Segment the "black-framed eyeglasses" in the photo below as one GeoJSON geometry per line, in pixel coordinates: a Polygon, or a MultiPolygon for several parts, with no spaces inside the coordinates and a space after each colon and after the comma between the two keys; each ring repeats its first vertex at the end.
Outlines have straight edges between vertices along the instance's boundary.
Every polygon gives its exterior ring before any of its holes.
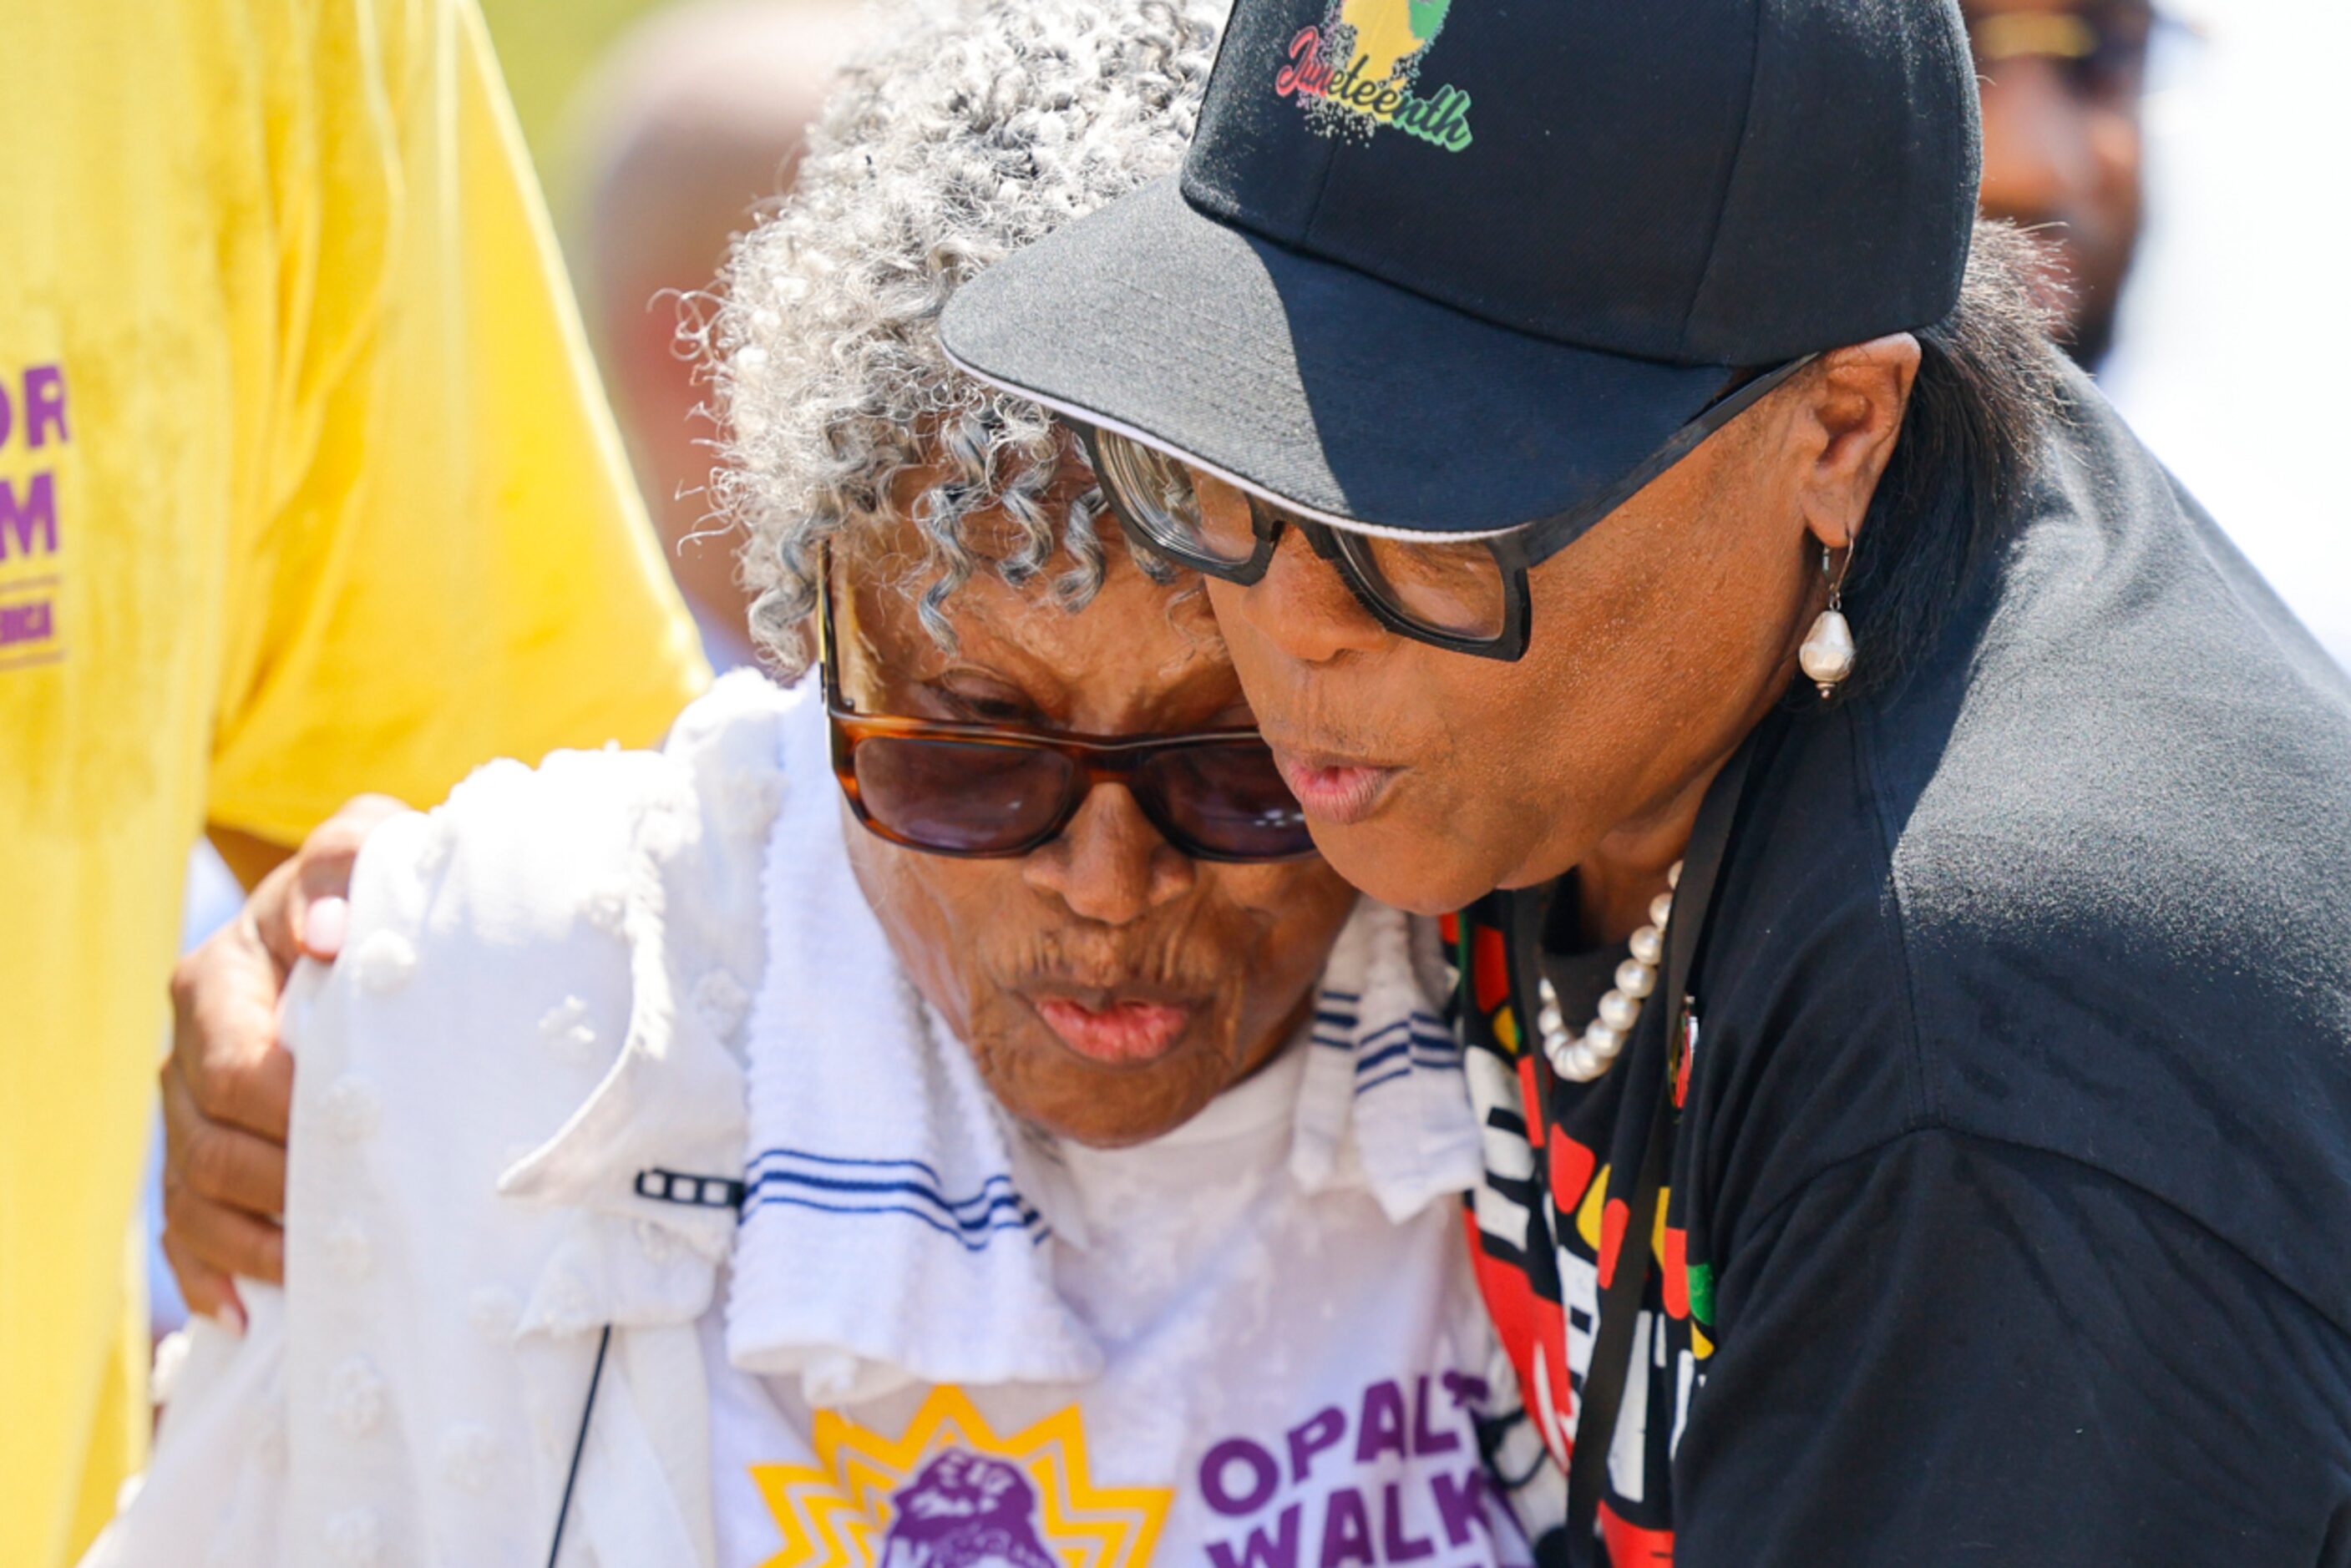
{"type": "Polygon", "coordinates": [[[888,841],[927,853],[964,858],[1015,857],[1031,853],[1064,832],[1094,785],[1113,782],[1126,787],[1153,827],[1176,849],[1195,859],[1232,864],[1293,860],[1314,853],[1302,812],[1254,727],[1223,727],[1174,734],[1099,737],[1001,725],[863,714],[841,693],[827,551],[820,558],[818,653],[833,770],[853,815],[863,827],[888,841]]]}
{"type": "Polygon", "coordinates": [[[1246,586],[1262,579],[1284,528],[1297,527],[1317,555],[1332,563],[1363,607],[1391,632],[1450,650],[1511,662],[1524,656],[1531,630],[1528,574],[1813,359],[1808,354],[1766,369],[1741,371],[1701,411],[1614,484],[1574,508],[1489,537],[1456,540],[1425,533],[1405,535],[1343,527],[1305,517],[1132,437],[1097,427],[1079,426],[1104,496],[1131,540],[1206,575],[1246,586]]]}

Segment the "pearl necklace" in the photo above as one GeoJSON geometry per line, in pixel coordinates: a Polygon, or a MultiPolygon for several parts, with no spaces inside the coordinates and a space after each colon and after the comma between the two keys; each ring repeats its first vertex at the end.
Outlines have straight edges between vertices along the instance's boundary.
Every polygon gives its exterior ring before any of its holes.
{"type": "Polygon", "coordinates": [[[1540,981],[1541,1010],[1538,1020],[1542,1051],[1559,1077],[1586,1083],[1602,1076],[1618,1057],[1639,1017],[1644,1001],[1655,989],[1664,950],[1664,938],[1682,867],[1678,861],[1668,870],[1668,891],[1659,894],[1649,907],[1650,922],[1635,930],[1630,940],[1631,956],[1617,967],[1614,986],[1601,998],[1595,1017],[1579,1037],[1569,1033],[1554,987],[1547,977],[1540,981]]]}

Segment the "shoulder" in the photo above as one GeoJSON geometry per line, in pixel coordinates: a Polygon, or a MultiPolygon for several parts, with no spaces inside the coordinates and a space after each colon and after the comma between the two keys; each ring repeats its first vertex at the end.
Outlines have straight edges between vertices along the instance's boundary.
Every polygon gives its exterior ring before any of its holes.
{"type": "Polygon", "coordinates": [[[724,1167],[716,1147],[740,1116],[739,1028],[764,967],[762,877],[790,748],[804,755],[821,747],[808,735],[788,749],[785,730],[799,700],[751,677],[726,681],[682,718],[663,753],[555,753],[535,768],[503,762],[480,770],[432,813],[395,818],[370,838],[354,872],[350,931],[343,956],[328,971],[307,967],[288,993],[285,1036],[298,1058],[288,1219],[290,1252],[333,1244],[351,1203],[495,1231],[522,1208],[496,1201],[513,1170],[536,1170],[525,1194],[538,1209],[631,1210],[631,1173],[672,1157],[695,1171],[724,1167]]]}
{"type": "Polygon", "coordinates": [[[739,1168],[742,1145],[741,1019],[765,953],[760,875],[787,774],[821,748],[821,732],[788,723],[799,701],[752,679],[737,679],[689,709],[661,753],[556,753],[533,769],[511,762],[482,769],[432,813],[397,818],[369,841],[354,875],[350,939],[334,967],[306,967],[288,996],[284,1034],[298,1058],[287,1193],[287,1366],[272,1400],[283,1409],[295,1494],[367,1496],[384,1532],[444,1531],[505,1544],[482,1561],[533,1561],[536,1525],[562,1481],[580,1379],[596,1324],[677,1331],[707,1310],[734,1216],[649,1199],[635,1189],[639,1171],[722,1172],[739,1168]],[[494,1526],[473,1491],[421,1486],[421,1454],[446,1473],[476,1477],[503,1465],[535,1489],[494,1526]],[[398,1420],[415,1444],[354,1443],[398,1420]]]}
{"type": "Polygon", "coordinates": [[[807,724],[789,725],[802,699],[748,673],[728,678],[684,712],[661,752],[553,752],[535,768],[507,760],[480,768],[434,811],[394,818],[369,838],[353,873],[351,928],[342,958],[328,971],[305,974],[289,997],[289,1038],[308,1056],[381,1054],[383,1069],[408,1083],[430,1083],[439,1069],[463,1073],[482,1106],[545,1116],[571,1106],[611,1062],[632,1021],[650,1006],[667,1021],[698,1003],[697,991],[727,992],[727,1016],[704,1019],[720,1037],[730,1033],[762,961],[760,887],[767,841],[791,771],[801,788],[830,788],[807,724]]]}
{"type": "Polygon", "coordinates": [[[2223,536],[2090,390],[2029,501],[2014,535],[1937,661],[1894,698],[1857,713],[1859,756],[1914,930],[2032,940],[2064,923],[2074,971],[2139,981],[2261,948],[2264,964],[2292,973],[2345,954],[2351,921],[2351,688],[2223,536]]]}
{"type": "Polygon", "coordinates": [[[355,940],[350,951],[362,982],[401,966],[393,955],[403,943],[425,942],[480,963],[507,963],[517,948],[535,947],[554,957],[569,946],[592,949],[591,935],[620,936],[625,920],[632,861],[649,849],[690,872],[688,887],[724,898],[733,878],[705,873],[742,862],[776,815],[786,783],[786,720],[802,700],[749,671],[729,676],[683,711],[661,750],[553,751],[535,767],[506,759],[479,767],[431,812],[397,818],[370,837],[354,875],[355,940]]]}
{"type": "MultiPolygon", "coordinates": [[[[2135,1184],[2231,1239],[2348,1324],[2351,1290],[2321,1269],[2351,1214],[2351,715],[2339,676],[2304,659],[2307,640],[2111,416],[2091,413],[1935,667],[1866,708],[1796,720],[1749,826],[1761,842],[1737,888],[1750,1048],[1784,1058],[1786,1084],[1759,1070],[1767,1103],[1833,1159],[1908,1128],[1941,1127],[2076,1159],[2135,1184]]],[[[1801,1160],[1773,1166],[1801,1180],[1801,1160]]]]}

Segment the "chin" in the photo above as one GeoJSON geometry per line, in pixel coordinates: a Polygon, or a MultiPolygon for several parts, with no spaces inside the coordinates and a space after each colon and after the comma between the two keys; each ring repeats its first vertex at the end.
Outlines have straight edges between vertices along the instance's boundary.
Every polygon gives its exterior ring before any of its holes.
{"type": "Polygon", "coordinates": [[[1220,1069],[1215,1054],[1188,1040],[1165,1057],[1144,1066],[1105,1067],[1080,1059],[1041,1025],[1019,1029],[994,1048],[977,1053],[982,1076],[994,1098],[1016,1119],[1089,1147],[1110,1149],[1146,1143],[1185,1124],[1216,1096],[1230,1075],[1220,1069]]]}
{"type": "Polygon", "coordinates": [[[1383,817],[1357,826],[1333,828],[1311,823],[1316,846],[1331,867],[1363,894],[1412,914],[1436,916],[1455,912],[1494,889],[1494,880],[1470,867],[1468,856],[1441,826],[1394,821],[1383,817]]]}

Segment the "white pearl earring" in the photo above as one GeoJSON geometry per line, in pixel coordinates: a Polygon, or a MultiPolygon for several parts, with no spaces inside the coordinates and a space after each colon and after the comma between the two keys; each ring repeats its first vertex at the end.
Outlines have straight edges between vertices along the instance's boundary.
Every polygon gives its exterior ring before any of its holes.
{"type": "Polygon", "coordinates": [[[1822,700],[1832,698],[1837,686],[1851,675],[1855,664],[1856,651],[1851,629],[1841,609],[1842,570],[1832,573],[1834,554],[1824,546],[1823,553],[1823,572],[1831,580],[1828,607],[1817,618],[1800,649],[1800,664],[1806,676],[1816,683],[1822,700]]]}

